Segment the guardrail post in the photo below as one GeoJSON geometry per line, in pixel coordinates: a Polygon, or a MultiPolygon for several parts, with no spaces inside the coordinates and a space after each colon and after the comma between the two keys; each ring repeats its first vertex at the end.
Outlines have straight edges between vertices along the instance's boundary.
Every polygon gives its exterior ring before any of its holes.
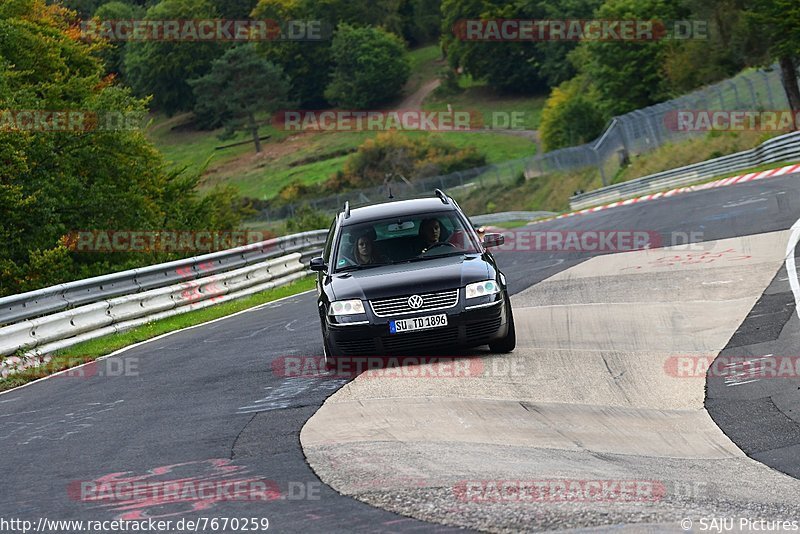
{"type": "Polygon", "coordinates": [[[596,161],[596,165],[600,173],[601,178],[603,186],[608,186],[608,184],[605,172],[603,163],[600,159],[599,153],[593,148],[589,150],[591,150],[594,155],[596,161]]]}

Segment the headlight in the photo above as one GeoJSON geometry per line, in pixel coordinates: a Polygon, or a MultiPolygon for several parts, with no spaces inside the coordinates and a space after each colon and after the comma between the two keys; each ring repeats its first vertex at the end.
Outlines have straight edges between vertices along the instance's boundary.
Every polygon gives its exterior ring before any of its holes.
{"type": "Polygon", "coordinates": [[[495,294],[500,291],[499,285],[493,280],[484,281],[468,284],[466,287],[466,298],[468,299],[495,294]]]}
{"type": "Polygon", "coordinates": [[[329,314],[335,316],[348,315],[361,314],[365,313],[365,309],[361,300],[346,300],[344,301],[335,301],[331,303],[329,310],[329,314]]]}

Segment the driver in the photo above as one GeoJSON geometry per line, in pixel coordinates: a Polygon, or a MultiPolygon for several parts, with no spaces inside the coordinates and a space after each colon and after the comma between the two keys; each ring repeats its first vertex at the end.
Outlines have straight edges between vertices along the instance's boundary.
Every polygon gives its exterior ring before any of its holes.
{"type": "Polygon", "coordinates": [[[376,239],[376,231],[371,227],[359,234],[353,247],[353,253],[352,255],[355,260],[356,264],[360,265],[384,263],[385,259],[375,248],[374,243],[376,239]]]}
{"type": "Polygon", "coordinates": [[[420,254],[424,254],[428,250],[434,245],[440,242],[441,230],[441,224],[439,220],[435,218],[428,218],[422,220],[420,224],[419,235],[421,243],[421,250],[420,254]]]}

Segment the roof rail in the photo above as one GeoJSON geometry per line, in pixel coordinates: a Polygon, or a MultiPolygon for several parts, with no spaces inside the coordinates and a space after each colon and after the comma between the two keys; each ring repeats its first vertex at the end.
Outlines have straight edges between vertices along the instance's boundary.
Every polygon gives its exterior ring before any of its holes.
{"type": "Polygon", "coordinates": [[[434,192],[437,197],[445,204],[449,204],[449,198],[442,190],[437,188],[434,192]]]}
{"type": "Polygon", "coordinates": [[[349,201],[346,201],[344,205],[344,218],[346,219],[350,217],[350,205],[349,201]]]}

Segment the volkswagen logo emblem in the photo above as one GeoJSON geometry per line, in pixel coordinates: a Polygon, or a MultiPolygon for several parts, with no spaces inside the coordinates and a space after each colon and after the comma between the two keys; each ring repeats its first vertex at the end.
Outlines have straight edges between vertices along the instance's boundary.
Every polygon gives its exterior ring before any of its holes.
{"type": "Polygon", "coordinates": [[[423,304],[423,300],[421,296],[417,295],[412,295],[408,300],[407,302],[409,307],[413,309],[417,309],[421,307],[423,304]]]}

